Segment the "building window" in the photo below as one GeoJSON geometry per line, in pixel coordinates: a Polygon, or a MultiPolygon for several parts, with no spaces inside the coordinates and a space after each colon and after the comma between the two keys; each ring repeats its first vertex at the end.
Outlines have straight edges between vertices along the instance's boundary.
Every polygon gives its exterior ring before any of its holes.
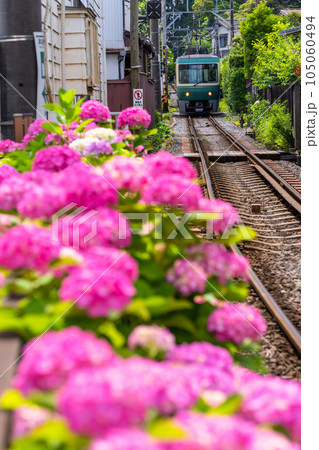
{"type": "Polygon", "coordinates": [[[220,38],[220,47],[223,48],[227,47],[228,41],[228,36],[226,33],[225,35],[221,35],[220,38]]]}

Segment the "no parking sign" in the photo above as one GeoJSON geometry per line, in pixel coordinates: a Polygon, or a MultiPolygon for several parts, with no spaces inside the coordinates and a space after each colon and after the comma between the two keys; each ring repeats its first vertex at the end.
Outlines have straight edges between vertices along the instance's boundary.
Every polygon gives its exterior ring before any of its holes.
{"type": "Polygon", "coordinates": [[[143,108],[143,89],[134,89],[133,92],[133,103],[134,107],[139,107],[143,108]]]}

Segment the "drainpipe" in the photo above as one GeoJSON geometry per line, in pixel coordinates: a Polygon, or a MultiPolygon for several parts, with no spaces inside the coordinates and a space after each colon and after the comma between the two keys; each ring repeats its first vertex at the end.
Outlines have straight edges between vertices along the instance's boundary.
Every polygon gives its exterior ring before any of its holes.
{"type": "Polygon", "coordinates": [[[62,85],[62,89],[64,89],[64,91],[66,86],[65,65],[65,0],[61,0],[61,65],[62,85]]]}
{"type": "Polygon", "coordinates": [[[102,42],[102,47],[101,51],[102,55],[101,67],[102,77],[102,103],[106,105],[108,104],[107,93],[107,89],[106,68],[106,56],[105,35],[105,11],[104,0],[102,0],[101,3],[101,12],[102,42]]]}
{"type": "MultiPolygon", "coordinates": [[[[44,22],[43,30],[44,34],[44,56],[45,76],[46,90],[46,94],[50,103],[53,103],[53,98],[52,93],[49,76],[48,52],[48,40],[47,36],[48,32],[48,24],[47,26],[49,13],[50,13],[52,17],[51,10],[51,1],[47,0],[45,7],[44,22]]],[[[51,50],[53,46],[54,45],[51,45],[51,50]]],[[[52,58],[53,60],[53,56],[52,54],[52,58]]]]}

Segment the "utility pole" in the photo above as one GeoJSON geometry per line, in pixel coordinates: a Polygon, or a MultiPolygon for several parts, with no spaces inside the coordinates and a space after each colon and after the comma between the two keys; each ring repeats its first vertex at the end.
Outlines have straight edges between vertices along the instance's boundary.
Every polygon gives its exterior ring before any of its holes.
{"type": "MultiPolygon", "coordinates": [[[[150,27],[151,41],[155,49],[155,53],[154,58],[151,59],[151,76],[154,81],[155,85],[155,109],[161,113],[162,109],[161,87],[160,68],[160,50],[159,27],[159,20],[150,18],[150,27]]],[[[156,2],[156,0],[151,0],[151,2],[156,2]]]]}
{"type": "Polygon", "coordinates": [[[163,112],[168,112],[168,78],[167,67],[168,69],[167,62],[167,33],[166,26],[167,28],[166,11],[166,0],[162,0],[162,35],[163,57],[163,89],[162,104],[162,108],[163,112]]]}
{"type": "Polygon", "coordinates": [[[231,44],[234,38],[234,11],[233,0],[230,0],[230,14],[231,30],[231,44]]]}
{"type": "Polygon", "coordinates": [[[131,75],[131,86],[132,102],[133,100],[133,89],[138,89],[140,86],[140,78],[139,74],[140,70],[139,51],[138,21],[138,16],[139,12],[138,7],[138,0],[131,0],[130,3],[130,53],[131,75]]]}
{"type": "Polygon", "coordinates": [[[215,38],[216,56],[220,57],[219,56],[219,36],[218,15],[218,0],[216,0],[215,9],[215,38]]]}

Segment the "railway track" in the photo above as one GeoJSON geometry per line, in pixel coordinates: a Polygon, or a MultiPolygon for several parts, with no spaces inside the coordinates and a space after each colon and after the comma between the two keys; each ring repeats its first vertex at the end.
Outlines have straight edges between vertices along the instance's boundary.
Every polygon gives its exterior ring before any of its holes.
{"type": "MultiPolygon", "coordinates": [[[[254,292],[249,296],[251,303],[259,307],[265,315],[269,324],[268,339],[277,339],[276,347],[282,348],[282,334],[294,348],[287,351],[279,350],[286,354],[286,362],[292,360],[295,367],[298,363],[301,347],[299,328],[300,312],[298,308],[291,312],[291,302],[285,302],[282,295],[278,295],[274,298],[258,275],[265,269],[260,262],[260,255],[266,255],[270,262],[282,259],[282,252],[295,248],[299,251],[300,243],[300,182],[279,164],[267,159],[262,160],[250,150],[246,148],[211,118],[208,119],[210,125],[224,137],[226,150],[235,149],[237,161],[227,163],[211,162],[211,157],[214,144],[207,142],[207,119],[194,119],[188,116],[188,124],[194,152],[198,155],[195,163],[202,180],[204,193],[210,198],[217,197],[230,202],[238,209],[242,222],[258,231],[258,237],[253,241],[241,245],[241,249],[233,245],[232,250],[238,253],[242,252],[251,259],[253,269],[250,274],[251,282],[254,292]],[[238,151],[242,151],[245,156],[243,160],[238,159],[238,151]],[[278,324],[282,332],[280,338],[278,332],[278,324]],[[205,120],[205,127],[200,121],[205,120]]],[[[267,349],[269,360],[274,357],[274,349],[267,349]]],[[[272,276],[276,276],[275,267],[272,276]]],[[[278,366],[272,369],[278,372],[278,366]]]]}

